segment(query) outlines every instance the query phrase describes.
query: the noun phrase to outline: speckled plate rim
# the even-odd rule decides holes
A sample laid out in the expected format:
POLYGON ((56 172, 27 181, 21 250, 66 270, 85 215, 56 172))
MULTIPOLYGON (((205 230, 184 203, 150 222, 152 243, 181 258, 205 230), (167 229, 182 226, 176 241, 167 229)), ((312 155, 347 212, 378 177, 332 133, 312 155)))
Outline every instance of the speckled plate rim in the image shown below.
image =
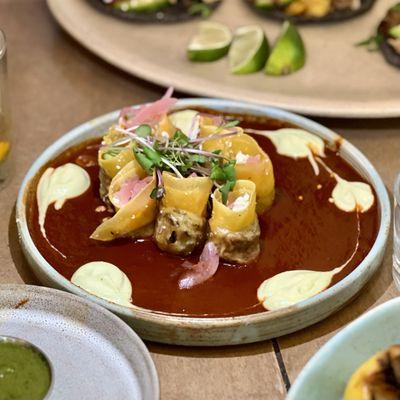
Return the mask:
MULTIPOLYGON (((26 256, 34 262, 33 270, 45 275, 51 283, 58 287, 98 303, 120 316, 127 321, 139 320, 145 324, 170 328, 178 327, 191 333, 210 329, 221 330, 246 326, 254 324, 265 324, 275 320, 295 317, 302 312, 308 313, 312 309, 324 303, 328 306, 326 310, 319 312, 317 317, 307 315, 307 320, 301 319, 282 330, 276 335, 268 336, 238 338, 234 336, 230 339, 216 340, 208 345, 235 344, 260 340, 293 332, 327 317, 342 306, 354 296, 371 277, 380 265, 384 254, 388 238, 391 218, 391 208, 388 194, 383 182, 378 173, 365 156, 355 147, 347 141, 343 139, 340 152, 342 157, 352 164, 354 168, 369 181, 376 191, 380 218, 379 229, 375 243, 365 258, 356 269, 332 287, 309 299, 285 309, 241 316, 209 318, 184 317, 152 311, 136 306, 131 309, 114 304, 85 292, 58 273, 44 258, 37 249, 30 235, 25 214, 25 194, 31 180, 43 165, 60 153, 74 141, 78 143, 80 137, 99 137, 102 131, 94 132, 96 128, 105 127, 116 121, 119 111, 113 111, 76 127, 58 139, 41 154, 29 169, 21 185, 16 204, 16 218, 20 242, 26 256), (352 293, 346 299, 341 297, 342 292, 347 289, 352 293)), ((273 118, 291 123, 316 134, 331 143, 342 138, 331 130, 307 118, 275 108, 245 102, 204 98, 189 98, 177 101, 176 109, 190 107, 207 107, 222 111, 240 112, 273 118)), ((197 334, 187 340, 159 337, 157 332, 153 335, 147 331, 138 329, 138 334, 146 339, 168 343, 190 345, 207 345, 197 338, 197 334)))
MULTIPOLYGON (((10 299, 9 293, 12 292, 13 297, 24 299, 29 301, 34 297, 36 302, 38 297, 49 300, 49 297, 61 301, 66 304, 75 305, 74 309, 80 305, 85 309, 90 309, 104 316, 113 323, 113 324, 119 331, 123 332, 125 338, 129 338, 131 347, 141 353, 142 360, 145 364, 147 375, 149 379, 146 381, 138 377, 139 381, 149 389, 148 394, 152 393, 151 399, 160 399, 160 386, 157 371, 153 360, 150 355, 149 351, 139 336, 125 323, 110 311, 94 302, 67 292, 51 288, 33 285, 17 284, 0 284, 0 298, 5 296, 9 303, 10 299)), ((46 400, 53 399, 52 392, 54 382, 53 380, 46 396, 46 400)), ((52 361, 48 360, 52 373, 54 373, 52 361)), ((0 309, 8 310, 10 309, 0 305, 0 309)), ((7 320, 12 320, 12 314, 7 316, 7 320)), ((21 335, 17 338, 24 340, 28 340, 21 335)), ((16 311, 15 306, 11 311, 16 311)), ((70 311, 73 315, 75 311, 70 311)), ((48 357, 44 352, 46 359, 48 357)), ((79 323, 82 324, 82 319, 79 323)))

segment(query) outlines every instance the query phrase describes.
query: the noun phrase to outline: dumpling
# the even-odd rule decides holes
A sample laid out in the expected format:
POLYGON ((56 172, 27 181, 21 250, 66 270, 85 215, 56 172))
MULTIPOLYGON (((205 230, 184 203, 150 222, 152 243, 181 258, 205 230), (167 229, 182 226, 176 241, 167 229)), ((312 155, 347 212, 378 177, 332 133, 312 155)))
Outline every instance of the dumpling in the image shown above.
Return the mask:
POLYGON ((206 234, 206 209, 212 186, 212 182, 210 178, 206 177, 196 177, 178 178, 169 173, 165 172, 162 174, 165 193, 161 201, 159 213, 157 217, 154 236, 156 242, 159 248, 170 253, 184 255, 190 254, 195 248, 204 242, 206 234))
POLYGON ((107 194, 109 202, 113 205, 116 210, 117 210, 127 203, 131 196, 132 192, 132 188, 134 185, 137 192, 139 186, 136 186, 139 181, 144 179, 147 175, 146 171, 142 168, 138 162, 134 159, 126 164, 114 177, 111 181, 108 194, 107 194))
POLYGON ((226 205, 222 203, 221 194, 217 188, 213 194, 213 205, 212 216, 209 221, 210 231, 210 235, 209 239, 217 246, 220 257, 227 261, 242 264, 248 263, 256 259, 260 251, 259 236, 260 238, 260 229, 258 219, 256 212, 256 186, 252 181, 246 180, 238 180, 235 186, 228 196, 228 200, 226 205))
POLYGON ((113 205, 116 207, 117 211, 115 215, 109 219, 104 221, 91 235, 92 239, 103 241, 110 241, 122 237, 146 237, 152 235, 157 206, 156 201, 151 198, 151 194, 156 184, 155 176, 146 176, 141 167, 137 165, 136 161, 132 161, 125 166, 115 177, 111 183, 109 197, 113 205))
MULTIPOLYGON (((98 153, 98 162, 100 169, 99 174, 100 184, 100 188, 99 190, 101 198, 106 201, 111 180, 124 166, 134 159, 134 154, 129 145, 126 147, 106 147, 108 146, 101 147, 98 153)), ((116 131, 112 127, 104 137, 102 143, 105 145, 109 145, 118 140, 125 137, 124 135, 116 131)))
POLYGON ((272 163, 269 157, 252 137, 243 133, 239 133, 229 137, 223 137, 205 142, 203 146, 204 150, 212 151, 217 149, 221 149, 223 154, 230 159, 236 160, 235 168, 237 179, 252 181, 256 186, 256 209, 258 214, 262 213, 272 205, 275 194, 275 183, 272 163))

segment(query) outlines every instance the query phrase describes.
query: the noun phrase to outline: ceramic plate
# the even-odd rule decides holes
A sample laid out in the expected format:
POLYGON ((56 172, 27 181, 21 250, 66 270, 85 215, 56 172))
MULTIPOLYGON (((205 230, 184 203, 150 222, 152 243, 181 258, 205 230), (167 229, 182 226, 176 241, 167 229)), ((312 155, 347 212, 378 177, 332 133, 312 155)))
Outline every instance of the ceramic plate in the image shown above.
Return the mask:
POLYGON ((94 399, 101 400, 125 400, 129 392, 129 399, 140 400, 157 400, 159 396, 158 378, 153 362, 148 351, 142 341, 124 322, 102 307, 76 296, 52 289, 25 285, 0 285, 0 335, 11 336, 26 340, 37 347, 47 356, 52 368, 52 384, 46 400, 94 399))
MULTIPOLYGON (((62 27, 84 46, 108 62, 128 72, 155 83, 165 86, 173 86, 178 90, 198 95, 245 100, 279 107, 310 115, 371 118, 400 116, 400 71, 388 65, 379 52, 372 53, 353 45, 370 36, 377 25, 393 2, 392 0, 379 0, 369 12, 357 18, 344 22, 309 26, 300 28, 307 46, 308 60, 305 68, 297 73, 284 77, 267 77, 262 72, 243 76, 236 76, 229 74, 227 58, 211 63, 192 63, 186 60, 185 49, 190 38, 198 28, 195 21, 165 26, 154 24, 147 25, 127 23, 98 12, 84 0, 47 0, 51 11, 62 27)), ((254 13, 242 0, 227 0, 212 14, 212 20, 223 22, 233 29, 245 24, 260 24, 264 29, 271 43, 275 40, 282 24, 267 19, 254 13)))
POLYGON ((379 351, 394 344, 400 344, 400 317, 400 298, 396 298, 381 305, 370 311, 350 324, 324 345, 305 367, 295 382, 289 393, 287 400, 341 400, 347 383, 354 371, 365 361, 379 351))
MULTIPOLYGON (((380 220, 377 238, 371 250, 359 266, 341 281, 316 296, 298 304, 281 310, 264 312, 250 315, 220 318, 197 318, 169 315, 152 311, 135 306, 133 310, 111 303, 89 294, 73 284, 57 272, 42 256, 32 241, 26 221, 25 201, 30 182, 44 164, 59 154, 65 149, 86 139, 101 136, 107 128, 117 120, 119 110, 88 122, 74 129, 56 141, 37 159, 28 172, 21 186, 17 202, 17 224, 22 248, 28 260, 39 279, 46 285, 64 289, 92 300, 106 307, 119 315, 135 328, 136 332, 143 338, 164 343, 190 345, 213 346, 254 342, 280 336, 306 327, 328 316, 341 307, 358 293, 380 265, 386 245, 390 223, 390 202, 382 180, 370 162, 353 146, 344 139, 340 148, 340 154, 347 161, 372 185, 377 195, 377 203, 380 220)), ((259 115, 285 121, 303 128, 332 143, 341 140, 334 132, 310 120, 282 110, 240 102, 212 99, 186 99, 177 101, 176 108, 185 108, 197 107, 210 108, 226 112, 259 115)))

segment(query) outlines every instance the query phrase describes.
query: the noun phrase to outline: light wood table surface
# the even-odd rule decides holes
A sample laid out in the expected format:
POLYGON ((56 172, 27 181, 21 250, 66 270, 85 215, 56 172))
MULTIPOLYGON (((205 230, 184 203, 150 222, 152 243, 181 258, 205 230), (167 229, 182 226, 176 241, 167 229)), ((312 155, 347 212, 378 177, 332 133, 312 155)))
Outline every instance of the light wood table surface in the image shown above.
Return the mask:
MULTIPOLYGON (((16 232, 14 204, 20 184, 29 166, 46 147, 61 135, 82 122, 125 105, 155 100, 163 93, 162 89, 129 76, 106 64, 83 49, 63 32, 54 21, 42 0, 0 0, 0 28, 6 32, 9 48, 9 81, 13 119, 13 132, 16 142, 14 149, 14 171, 8 186, 0 192, 0 283, 23 283, 38 284, 21 253, 16 232)), ((353 302, 326 320, 294 334, 275 340, 249 345, 211 349, 203 348, 187 348, 148 343, 159 374, 162 400, 196 400, 261 399, 280 400, 285 398, 286 390, 313 354, 334 334, 355 318, 374 306, 398 295, 391 278, 391 258, 392 246, 390 241, 383 266, 353 302)), ((376 167, 390 191, 396 174, 400 169, 400 119, 388 120, 320 120, 335 130, 361 149, 376 167)))

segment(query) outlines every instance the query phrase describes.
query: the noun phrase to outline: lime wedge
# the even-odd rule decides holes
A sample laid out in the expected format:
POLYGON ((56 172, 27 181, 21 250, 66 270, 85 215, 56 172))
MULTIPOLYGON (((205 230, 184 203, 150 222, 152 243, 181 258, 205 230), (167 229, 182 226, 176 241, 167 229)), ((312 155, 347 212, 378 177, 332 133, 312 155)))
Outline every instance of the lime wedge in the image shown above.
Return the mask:
POLYGON ((132 12, 153 12, 163 8, 171 4, 168 0, 121 0, 114 2, 113 7, 124 12, 134 11, 132 12))
POLYGON ((246 74, 255 72, 263 68, 267 59, 269 51, 269 45, 262 28, 256 25, 250 25, 238 28, 235 32, 234 37, 229 52, 229 63, 231 72, 235 74, 246 74))
POLYGON ((269 58, 265 66, 265 73, 271 75, 277 76, 290 74, 302 68, 305 63, 306 53, 303 41, 297 29, 290 22, 286 21, 283 25, 282 32, 273 48, 269 58))
POLYGON ((396 38, 400 38, 400 24, 395 26, 394 26, 389 29, 389 33, 391 37, 398 39, 396 38))
POLYGON ((192 61, 213 61, 223 57, 228 53, 229 47, 232 40, 232 35, 230 29, 226 26, 216 22, 207 21, 200 23, 198 32, 190 41, 187 51, 188 58, 192 61))
POLYGON ((259 8, 268 9, 276 7, 284 7, 290 4, 293 0, 255 0, 255 6, 259 8))

